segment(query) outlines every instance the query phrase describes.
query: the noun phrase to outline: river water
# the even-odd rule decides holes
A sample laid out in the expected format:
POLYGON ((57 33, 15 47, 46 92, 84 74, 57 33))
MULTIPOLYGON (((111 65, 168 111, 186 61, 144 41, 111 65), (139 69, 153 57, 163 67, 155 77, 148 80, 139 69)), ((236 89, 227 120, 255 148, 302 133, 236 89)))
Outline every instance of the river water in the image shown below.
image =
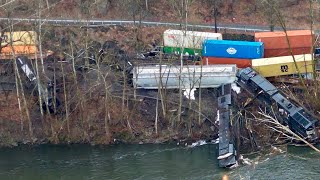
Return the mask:
POLYGON ((119 145, 100 147, 94 147, 81 145, 65 146, 51 146, 47 145, 30 148, 28 147, 19 147, 11 149, 0 149, 0 180, 12 179, 15 180, 21 179, 25 180, 50 179, 80 180, 83 179, 115 179, 113 180, 140 179, 152 180, 171 179, 175 180, 182 179, 221 179, 222 175, 227 175, 231 179, 320 179, 320 155, 307 148, 289 148, 287 153, 254 157, 255 161, 250 165, 242 165, 237 168, 230 170, 221 169, 217 166, 216 153, 217 145, 209 144, 201 146, 191 147, 173 145, 119 145))

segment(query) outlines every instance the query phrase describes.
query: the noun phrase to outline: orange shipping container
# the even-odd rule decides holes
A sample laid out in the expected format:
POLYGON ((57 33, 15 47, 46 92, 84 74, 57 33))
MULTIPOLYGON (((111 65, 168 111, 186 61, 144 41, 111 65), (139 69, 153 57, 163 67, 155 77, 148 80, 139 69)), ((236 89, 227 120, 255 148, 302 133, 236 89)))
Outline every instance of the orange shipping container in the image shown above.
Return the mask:
POLYGON ((202 60, 203 65, 220 64, 236 64, 238 68, 242 68, 251 67, 252 64, 250 59, 245 59, 229 58, 225 58, 209 57, 203 57, 202 60))
MULTIPOLYGON (((288 49, 289 47, 287 42, 286 35, 284 32, 280 31, 276 32, 263 32, 255 33, 255 41, 259 42, 263 42, 264 44, 265 49, 288 49)), ((312 43, 315 38, 314 33, 309 30, 295 30, 293 31, 287 31, 287 33, 289 40, 291 48, 303 48, 312 47, 312 43)))
POLYGON ((4 56, 9 56, 13 54, 14 51, 15 55, 35 55, 33 54, 37 53, 37 47, 35 46, 13 46, 13 48, 9 47, 11 46, 6 46, 1 49, 1 55, 4 56))
MULTIPOLYGON (((289 50, 290 49, 265 49, 264 53, 264 57, 267 58, 273 57, 286 56, 290 56, 291 54, 289 50)), ((309 47, 305 48, 294 48, 292 49, 293 55, 308 54, 310 54, 311 50, 311 48, 309 47)))

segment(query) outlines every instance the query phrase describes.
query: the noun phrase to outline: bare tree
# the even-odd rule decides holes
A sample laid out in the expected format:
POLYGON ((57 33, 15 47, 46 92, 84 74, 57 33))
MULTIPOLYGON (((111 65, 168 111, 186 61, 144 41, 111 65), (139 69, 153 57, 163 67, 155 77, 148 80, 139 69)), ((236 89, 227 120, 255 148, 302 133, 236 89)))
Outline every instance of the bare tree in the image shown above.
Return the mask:
POLYGON ((261 2, 265 3, 266 6, 268 6, 273 9, 273 11, 275 15, 277 21, 280 25, 285 34, 285 37, 287 42, 288 48, 293 59, 294 65, 298 73, 299 77, 299 78, 301 82, 305 88, 306 90, 305 82, 303 78, 301 73, 300 68, 299 68, 294 55, 293 52, 293 50, 290 42, 289 39, 287 31, 286 19, 285 18, 282 14, 280 10, 278 8, 280 7, 276 6, 278 4, 268 1, 264 0, 261 2))
POLYGON ((269 123, 271 125, 267 125, 270 129, 283 135, 289 139, 293 139, 299 141, 301 141, 317 152, 320 153, 320 150, 304 139, 289 129, 289 127, 284 125, 280 123, 276 117, 274 112, 272 108, 272 112, 273 116, 266 114, 262 112, 259 112, 260 115, 262 115, 262 118, 257 118, 258 121, 261 121, 265 123, 269 123))

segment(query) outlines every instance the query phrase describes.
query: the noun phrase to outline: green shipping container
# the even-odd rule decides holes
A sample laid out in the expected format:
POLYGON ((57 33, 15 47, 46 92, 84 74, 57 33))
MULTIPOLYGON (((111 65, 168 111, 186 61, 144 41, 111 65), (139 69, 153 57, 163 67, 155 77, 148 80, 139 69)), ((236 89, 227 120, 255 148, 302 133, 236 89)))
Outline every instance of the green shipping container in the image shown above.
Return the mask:
MULTIPOLYGON (((182 50, 182 48, 178 47, 170 47, 166 46, 164 47, 163 48, 163 52, 169 54, 180 54, 182 50)), ((201 49, 185 48, 183 50, 183 54, 193 55, 197 55, 201 56, 202 49, 201 51, 201 49)))

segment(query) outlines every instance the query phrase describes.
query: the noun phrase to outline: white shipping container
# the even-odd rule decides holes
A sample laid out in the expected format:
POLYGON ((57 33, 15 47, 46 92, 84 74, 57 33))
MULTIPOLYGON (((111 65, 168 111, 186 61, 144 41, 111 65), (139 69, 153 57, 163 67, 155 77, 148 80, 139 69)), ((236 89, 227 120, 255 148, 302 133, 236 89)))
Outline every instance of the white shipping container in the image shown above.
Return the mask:
POLYGON ((203 41, 208 39, 215 40, 222 40, 222 34, 220 33, 200 32, 196 31, 192 31, 172 30, 170 29, 165 31, 163 35, 164 37, 164 46, 171 47, 180 47, 198 49, 202 49, 202 45, 203 41))

